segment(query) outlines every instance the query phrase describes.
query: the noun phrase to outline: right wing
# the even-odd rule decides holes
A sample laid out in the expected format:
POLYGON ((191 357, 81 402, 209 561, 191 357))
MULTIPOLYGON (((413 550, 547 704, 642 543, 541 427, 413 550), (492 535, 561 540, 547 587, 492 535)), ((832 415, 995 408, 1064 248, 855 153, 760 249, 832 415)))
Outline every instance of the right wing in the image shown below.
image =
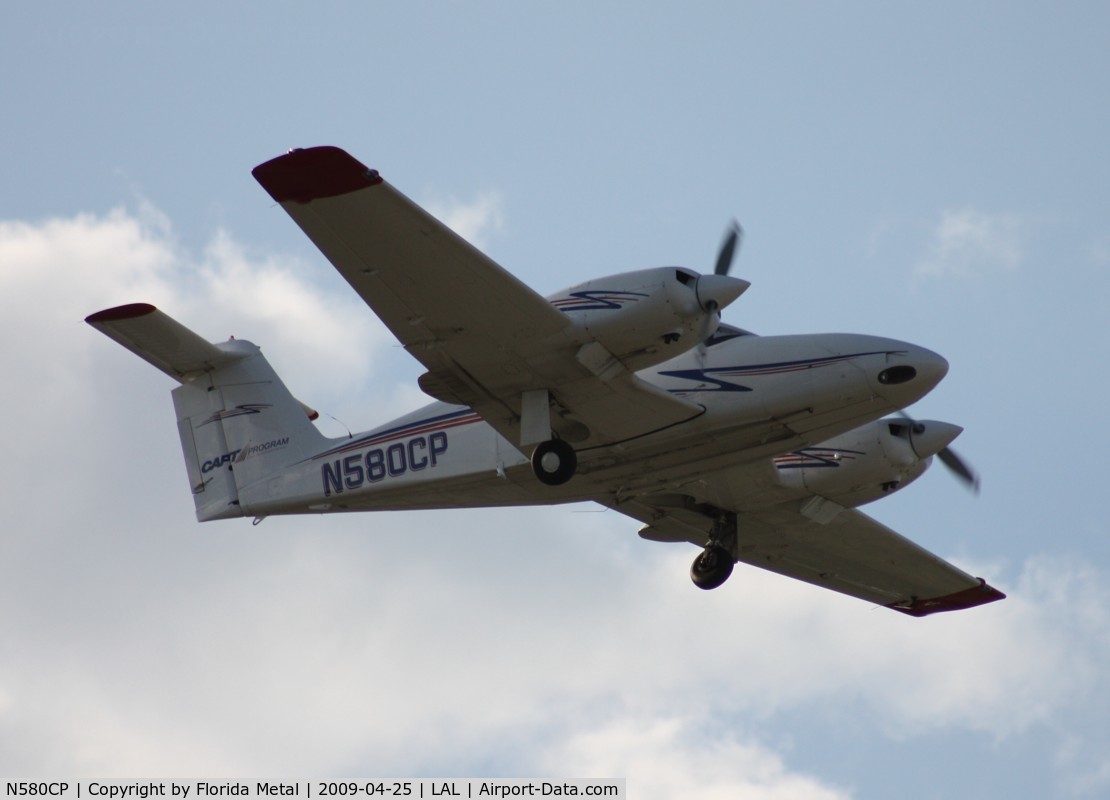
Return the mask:
MULTIPOLYGON (((1005 595, 857 510, 844 510, 824 525, 801 513, 799 506, 787 505, 739 514, 738 560, 749 564, 915 616, 968 608, 1004 599, 1005 595)), ((687 541, 704 547, 708 540, 712 519, 700 508, 679 502, 678 496, 648 496, 612 507, 646 523, 641 537, 662 541, 687 541)))
POLYGON ((843 511, 825 525, 784 507, 745 518, 740 560, 750 564, 888 607, 915 616, 968 608, 1003 599, 1005 595, 987 584, 983 579, 973 577, 863 513, 853 509, 843 511))
POLYGON ((254 177, 287 212, 413 356, 429 369, 419 382, 426 393, 447 402, 470 406, 511 442, 521 442, 522 394, 547 389, 555 405, 550 415, 551 427, 580 446, 614 443, 686 421, 702 413, 704 408, 638 380, 597 343, 588 341, 559 310, 345 152, 332 146, 291 151, 253 169, 254 177))

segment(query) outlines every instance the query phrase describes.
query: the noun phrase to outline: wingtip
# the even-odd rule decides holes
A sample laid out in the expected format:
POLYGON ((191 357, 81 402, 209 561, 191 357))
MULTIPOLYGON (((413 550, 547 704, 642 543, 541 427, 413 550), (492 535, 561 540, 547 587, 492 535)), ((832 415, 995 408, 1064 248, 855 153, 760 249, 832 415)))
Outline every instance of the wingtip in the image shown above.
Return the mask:
POLYGON ((888 606, 894 610, 916 617, 922 617, 935 613, 962 610, 1002 600, 1006 598, 1005 594, 986 583, 985 579, 977 578, 979 582, 978 586, 948 595, 936 598, 924 599, 916 599, 908 604, 896 604, 888 606))
POLYGON ((251 173, 276 202, 307 203, 317 199, 337 196, 381 183, 382 179, 377 171, 367 167, 340 148, 332 146, 320 146, 308 148, 297 148, 257 166, 251 173))
POLYGON ((85 318, 86 323, 93 325, 138 318, 158 311, 155 306, 147 303, 131 303, 106 309, 93 313, 85 318))

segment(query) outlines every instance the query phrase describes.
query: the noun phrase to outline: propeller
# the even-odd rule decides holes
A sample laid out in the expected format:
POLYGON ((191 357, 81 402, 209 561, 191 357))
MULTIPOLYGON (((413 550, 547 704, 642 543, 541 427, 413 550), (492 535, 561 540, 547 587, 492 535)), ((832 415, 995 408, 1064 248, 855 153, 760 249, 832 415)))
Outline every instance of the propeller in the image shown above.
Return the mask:
POLYGON ((980 477, 948 444, 964 430, 958 426, 934 421, 917 421, 903 411, 900 415, 904 421, 904 434, 917 456, 923 459, 934 454, 973 494, 978 494, 980 489, 980 477))
POLYGON ((727 229, 719 250, 713 275, 700 275, 695 289, 699 304, 707 313, 699 338, 698 352, 699 360, 704 360, 706 342, 712 334, 720 317, 720 309, 732 301, 750 286, 750 282, 730 277, 728 274, 743 236, 743 229, 736 220, 732 220, 727 229))
POLYGON ((734 218, 729 225, 719 251, 714 271, 715 275, 728 275, 736 253, 743 239, 743 229, 734 218))
POLYGON ((958 478, 964 482, 973 493, 978 494, 980 490, 980 477, 970 469, 967 463, 950 448, 946 446, 937 455, 941 462, 958 478))

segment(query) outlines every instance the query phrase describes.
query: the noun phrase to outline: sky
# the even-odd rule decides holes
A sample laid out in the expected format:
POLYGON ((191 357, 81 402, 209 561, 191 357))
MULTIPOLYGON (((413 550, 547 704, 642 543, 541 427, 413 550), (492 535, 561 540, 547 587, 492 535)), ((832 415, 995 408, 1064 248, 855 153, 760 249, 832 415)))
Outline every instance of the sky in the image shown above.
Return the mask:
POLYGON ((0 774, 6 779, 132 780, 417 777, 626 778, 630 798, 1105 798, 1110 784, 1110 528, 1103 503, 1110 257, 1109 7, 1099 2, 777 3, 36 3, 13 0, 0 11, 0 106, 5 120, 0 172, 0 418, 6 420, 0 596, 0 774), (709 271, 730 218, 747 231, 733 274, 753 282, 724 319, 762 334, 843 331, 897 337, 941 352, 952 365, 946 380, 910 412, 966 427, 954 446, 983 476, 976 498, 937 466, 909 489, 868 508, 868 513, 1009 594, 1003 603, 918 620, 741 565, 720 591, 698 592, 686 576, 694 548, 640 541, 635 521, 591 507, 385 513, 196 524, 168 395, 174 383, 82 323, 86 314, 124 302, 149 301, 214 342, 232 335, 259 343, 295 395, 319 410, 325 434, 372 428, 424 402, 415 382, 421 370, 250 176, 250 168, 292 147, 322 144, 343 146, 542 294, 597 276, 664 264, 709 271))

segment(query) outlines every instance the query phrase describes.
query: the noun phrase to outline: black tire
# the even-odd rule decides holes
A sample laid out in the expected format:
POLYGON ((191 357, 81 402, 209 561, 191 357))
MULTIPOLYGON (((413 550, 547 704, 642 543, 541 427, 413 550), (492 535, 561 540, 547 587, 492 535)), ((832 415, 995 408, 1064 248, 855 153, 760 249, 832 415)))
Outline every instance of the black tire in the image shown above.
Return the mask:
POLYGON ((716 545, 710 545, 699 554, 691 566, 690 574, 693 582, 699 589, 708 590, 716 588, 723 584, 731 575, 734 567, 734 561, 730 553, 725 549, 716 545))
POLYGON ((560 485, 567 482, 575 473, 577 465, 577 456, 572 446, 560 439, 553 439, 544 442, 537 446, 531 457, 531 462, 534 472, 539 480, 548 485, 560 485))

